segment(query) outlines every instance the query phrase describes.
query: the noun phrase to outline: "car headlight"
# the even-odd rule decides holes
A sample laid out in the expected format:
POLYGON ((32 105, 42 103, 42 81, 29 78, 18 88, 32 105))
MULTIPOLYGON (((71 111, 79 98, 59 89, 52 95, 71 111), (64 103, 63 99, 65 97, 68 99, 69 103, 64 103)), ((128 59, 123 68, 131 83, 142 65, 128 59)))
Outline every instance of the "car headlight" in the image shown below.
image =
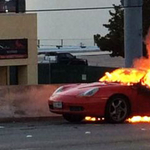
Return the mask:
POLYGON ((82 96, 89 97, 94 95, 99 89, 100 88, 95 87, 97 88, 93 88, 84 92, 85 93, 81 93, 80 96, 82 96))
POLYGON ((58 88, 54 91, 53 95, 54 95, 63 91, 63 86, 62 86, 58 88))

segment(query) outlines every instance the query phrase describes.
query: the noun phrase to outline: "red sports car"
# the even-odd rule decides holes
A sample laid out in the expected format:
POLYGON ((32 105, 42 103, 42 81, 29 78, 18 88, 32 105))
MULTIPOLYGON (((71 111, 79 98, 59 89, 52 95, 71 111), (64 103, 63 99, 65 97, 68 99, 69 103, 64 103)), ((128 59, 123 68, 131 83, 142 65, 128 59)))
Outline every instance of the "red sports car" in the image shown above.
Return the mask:
POLYGON ((148 78, 147 71, 143 70, 133 69, 123 68, 125 69, 118 69, 110 73, 106 73, 105 76, 100 79, 99 82, 92 83, 76 84, 70 84, 59 87, 48 100, 49 107, 51 112, 55 113, 62 114, 65 119, 70 122, 79 122, 83 120, 87 116, 100 117, 104 117, 107 122, 114 123, 120 123, 125 121, 129 116, 138 115, 146 115, 150 114, 150 89, 148 85, 145 81, 149 81, 148 78))

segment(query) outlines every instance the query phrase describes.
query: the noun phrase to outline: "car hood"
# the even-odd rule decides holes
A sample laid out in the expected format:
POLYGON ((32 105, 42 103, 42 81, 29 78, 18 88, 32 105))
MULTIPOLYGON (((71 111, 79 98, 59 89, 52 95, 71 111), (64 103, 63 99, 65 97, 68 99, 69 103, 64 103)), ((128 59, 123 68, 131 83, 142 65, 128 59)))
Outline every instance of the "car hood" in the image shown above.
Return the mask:
POLYGON ((121 84, 120 83, 106 82, 95 82, 93 83, 89 83, 79 84, 74 88, 79 88, 80 89, 85 88, 89 88, 100 87, 98 88, 109 86, 121 86, 121 84))
POLYGON ((117 86, 115 87, 120 86, 124 86, 118 83, 113 83, 99 82, 93 82, 95 83, 90 83, 76 84, 71 84, 64 86, 64 88, 63 92, 59 93, 60 94, 67 95, 71 95, 71 96, 75 95, 75 96, 80 94, 84 92, 93 88, 97 88, 95 87, 99 88, 110 87, 115 86, 113 87, 117 86))

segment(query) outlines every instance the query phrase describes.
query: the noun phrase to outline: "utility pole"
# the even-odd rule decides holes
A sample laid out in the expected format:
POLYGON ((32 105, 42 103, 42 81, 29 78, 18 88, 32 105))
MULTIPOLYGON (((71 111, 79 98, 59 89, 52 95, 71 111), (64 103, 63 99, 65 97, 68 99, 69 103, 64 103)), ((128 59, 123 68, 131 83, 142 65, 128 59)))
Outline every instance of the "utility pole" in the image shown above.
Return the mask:
POLYGON ((142 8, 143 0, 121 0, 122 3, 124 7, 124 28, 125 44, 125 67, 132 67, 133 65, 133 63, 136 58, 140 58, 142 55, 142 48, 143 50, 142 43, 143 39, 142 34, 142 8))

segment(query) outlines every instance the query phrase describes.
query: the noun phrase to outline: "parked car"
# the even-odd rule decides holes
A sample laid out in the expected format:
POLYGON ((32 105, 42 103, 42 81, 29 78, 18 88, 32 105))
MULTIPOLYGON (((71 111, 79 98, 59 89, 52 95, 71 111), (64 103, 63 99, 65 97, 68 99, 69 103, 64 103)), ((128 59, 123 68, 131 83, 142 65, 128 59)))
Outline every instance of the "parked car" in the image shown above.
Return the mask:
POLYGON ((73 55, 69 53, 66 53, 62 52, 64 53, 52 52, 48 52, 44 54, 46 55, 45 56, 44 60, 50 61, 51 63, 55 63, 69 65, 88 65, 88 61, 84 59, 80 59, 75 56, 73 56, 73 55))
POLYGON ((62 114, 65 119, 71 122, 79 122, 83 120, 85 116, 100 117, 104 117, 107 122, 114 123, 120 123, 125 121, 129 116, 140 115, 142 116, 150 114, 150 88, 143 82, 147 81, 148 76, 145 70, 141 70, 131 69, 126 68, 121 70, 121 76, 118 76, 117 71, 118 73, 118 69, 111 74, 107 74, 101 78, 99 82, 92 83, 76 84, 70 84, 59 87, 48 100, 49 110, 54 113, 62 114), (125 84, 121 82, 122 77, 129 80, 125 84), (114 80, 106 80, 113 75, 117 78, 114 80), (133 70, 133 75, 138 78, 133 81, 133 78, 130 77, 133 70))

